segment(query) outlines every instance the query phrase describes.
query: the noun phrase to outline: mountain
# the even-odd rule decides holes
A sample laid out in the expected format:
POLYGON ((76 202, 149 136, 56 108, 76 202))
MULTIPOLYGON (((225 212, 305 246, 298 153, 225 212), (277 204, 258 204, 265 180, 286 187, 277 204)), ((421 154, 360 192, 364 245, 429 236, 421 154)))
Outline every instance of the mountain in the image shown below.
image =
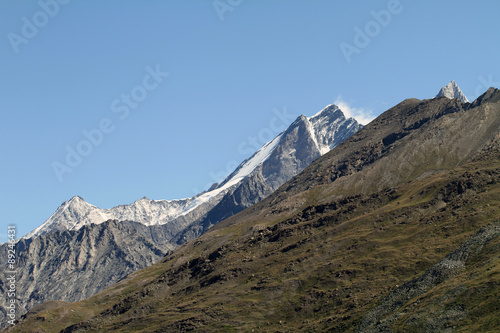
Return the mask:
POLYGON ((469 101, 466 96, 461 90, 455 82, 456 81, 451 81, 450 83, 442 88, 436 96, 436 98, 442 97, 446 97, 447 98, 452 99, 456 98, 465 103, 469 103, 469 101))
POLYGON ((32 309, 9 332, 43 331, 48 332, 146 331, 151 332, 194 331, 201 332, 224 331, 348 332, 431 331, 495 332, 500 328, 498 316, 498 295, 500 289, 500 126, 500 90, 491 88, 471 104, 456 99, 406 100, 387 111, 334 149, 316 160, 303 171, 260 202, 219 223, 195 240, 183 244, 159 263, 137 272, 91 298, 77 303, 50 302, 32 309))
POLYGON ((301 115, 288 128, 275 139, 266 145, 251 158, 240 165, 220 186, 224 189, 236 179, 240 180, 238 186, 230 187, 222 199, 212 209, 188 226, 173 239, 179 245, 204 233, 208 228, 258 202, 272 193, 288 180, 300 172, 315 160, 332 149, 358 131, 362 126, 352 118, 346 119, 341 110, 336 105, 330 105, 310 118, 301 115))
MULTIPOLYGON (((180 200, 153 200, 142 198, 129 205, 123 205, 107 209, 101 209, 76 196, 63 203, 49 219, 39 227, 19 241, 17 246, 20 274, 17 278, 18 295, 20 300, 18 314, 24 313, 35 305, 52 300, 76 301, 86 298, 111 285, 136 270, 150 266, 176 247, 202 234, 210 227, 263 199, 322 155, 363 127, 352 118, 346 118, 338 106, 330 105, 312 117, 299 116, 287 129, 265 145, 249 158, 240 164, 238 168, 221 183, 194 197, 180 200)), ((4 267, 7 256, 7 243, 0 247, 0 252, 5 254, 0 260, 0 266, 4 267)), ((0 291, 5 283, 0 275, 0 291)))

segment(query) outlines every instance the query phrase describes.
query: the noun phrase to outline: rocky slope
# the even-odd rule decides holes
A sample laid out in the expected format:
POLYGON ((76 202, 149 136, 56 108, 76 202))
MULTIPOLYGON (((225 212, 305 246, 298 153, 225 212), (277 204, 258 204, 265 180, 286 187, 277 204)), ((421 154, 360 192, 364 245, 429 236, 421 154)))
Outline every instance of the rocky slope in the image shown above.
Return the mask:
POLYGON ((78 303, 48 303, 30 311, 12 331, 21 332, 37 329, 49 332, 116 332, 121 331, 170 332, 193 330, 199 332, 224 331, 283 331, 287 332, 376 331, 496 331, 500 326, 498 318, 498 295, 500 283, 500 239, 498 230, 500 214, 500 91, 492 88, 473 103, 463 103, 457 99, 407 100, 392 108, 260 202, 234 216, 219 223, 197 239, 181 246, 159 263, 135 273, 96 296, 78 303))
MULTIPOLYGON (((477 261, 480 253, 484 255, 485 246, 491 251, 491 242, 498 242, 500 234, 500 220, 482 227, 478 232, 471 236, 456 249, 439 262, 431 267, 420 276, 398 287, 383 298, 381 304, 364 316, 361 323, 357 329, 358 332, 374 332, 391 331, 391 326, 409 321, 406 325, 411 331, 429 331, 438 332, 448 330, 451 322, 456 322, 463 319, 469 315, 466 306, 450 306, 450 304, 456 303, 458 296, 469 289, 462 284, 434 300, 436 306, 440 308, 436 313, 430 313, 428 308, 422 311, 425 306, 419 306, 419 303, 430 297, 424 293, 435 294, 438 287, 448 284, 458 276, 463 275, 467 267, 471 273, 470 267, 473 260, 477 261), (419 311, 415 311, 415 307, 420 307, 419 311), (404 315, 407 319, 401 320, 404 315)), ((487 270, 491 270, 496 267, 493 260, 487 263, 487 270)), ((500 289, 498 285, 488 292, 494 295, 494 291, 500 289)))
MULTIPOLYGON (((287 129, 245 161, 224 181, 211 189, 192 198, 181 200, 151 200, 143 198, 129 205, 118 206, 110 209, 101 209, 86 202, 77 196, 63 203, 46 222, 20 241, 17 248, 19 256, 17 284, 19 301, 18 314, 22 314, 35 305, 52 300, 77 301, 86 298, 107 287, 134 271, 151 265, 177 246, 198 236, 217 223, 235 214, 266 197, 286 181, 301 171, 314 160, 359 130, 361 126, 352 118, 346 118, 337 106, 331 105, 312 117, 301 116, 287 129), (125 223, 121 225, 115 221, 133 221, 139 223, 125 223)), ((7 245, 0 245, 0 252, 6 253, 7 245)), ((8 256, 1 256, 0 267, 5 267, 3 261, 8 256)), ((0 278, 0 288, 5 282, 3 274, 0 278)), ((0 311, 0 319, 4 319, 5 312, 0 311)))

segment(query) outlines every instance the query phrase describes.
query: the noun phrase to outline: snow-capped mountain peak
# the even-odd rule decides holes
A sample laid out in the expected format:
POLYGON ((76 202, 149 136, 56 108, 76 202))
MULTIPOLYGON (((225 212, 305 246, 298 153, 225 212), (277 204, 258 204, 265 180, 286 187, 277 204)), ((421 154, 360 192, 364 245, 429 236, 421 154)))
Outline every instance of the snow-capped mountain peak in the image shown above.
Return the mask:
POLYGON ((108 209, 102 209, 86 202, 83 198, 76 196, 64 202, 42 225, 22 238, 27 238, 36 237, 50 232, 68 230, 77 230, 84 226, 92 223, 99 224, 112 219, 123 221, 132 221, 139 222, 145 225, 155 225, 167 223, 183 214, 192 201, 192 198, 186 199, 167 201, 169 200, 150 200, 144 197, 128 205, 121 205, 108 209))
POLYGON ((315 115, 311 117, 307 118, 313 130, 313 136, 317 143, 318 148, 322 156, 323 155, 332 149, 362 127, 354 118, 346 118, 341 109, 336 105, 330 104, 315 115))
POLYGON ((27 238, 40 235, 57 230, 69 230, 78 229, 87 224, 94 223, 103 219, 105 220, 110 219, 98 208, 88 203, 79 196, 75 196, 70 199, 62 203, 53 215, 43 224, 24 237, 27 238))
POLYGON ((326 106, 317 113, 307 119, 311 119, 310 120, 324 117, 328 115, 332 115, 336 113, 340 113, 341 115, 339 116, 344 116, 343 112, 341 110, 337 105, 333 104, 330 104, 326 106))
POLYGON ((443 97, 445 97, 451 99, 458 99, 465 103, 469 103, 469 101, 466 96, 461 90, 455 82, 454 80, 447 85, 442 88, 436 96, 436 98, 443 97))

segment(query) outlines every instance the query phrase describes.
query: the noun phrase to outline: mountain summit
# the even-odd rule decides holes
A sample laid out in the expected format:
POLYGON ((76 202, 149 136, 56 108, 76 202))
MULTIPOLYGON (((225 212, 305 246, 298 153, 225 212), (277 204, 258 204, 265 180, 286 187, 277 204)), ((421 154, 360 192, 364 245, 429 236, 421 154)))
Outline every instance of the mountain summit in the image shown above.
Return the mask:
POLYGON ((466 96, 461 90, 455 82, 456 81, 451 81, 450 83, 442 88, 436 96, 437 97, 435 98, 444 97, 451 99, 458 99, 465 103, 469 103, 469 101, 466 96))

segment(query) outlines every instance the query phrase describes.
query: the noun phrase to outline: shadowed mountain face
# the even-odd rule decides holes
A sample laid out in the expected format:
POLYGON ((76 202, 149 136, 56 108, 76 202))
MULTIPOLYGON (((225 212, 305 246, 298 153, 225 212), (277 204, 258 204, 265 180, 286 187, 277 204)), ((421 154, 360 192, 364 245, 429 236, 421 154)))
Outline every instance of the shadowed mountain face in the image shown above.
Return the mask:
POLYGON ((310 332, 351 331, 447 331, 453 327, 467 332, 496 331, 500 325, 498 318, 498 297, 500 282, 500 206, 500 91, 491 88, 473 104, 463 103, 457 99, 407 100, 389 110, 329 153, 320 158, 264 200, 213 227, 200 237, 181 246, 159 263, 134 274, 88 300, 72 304, 62 302, 45 304, 30 311, 12 331, 25 332, 34 329, 56 332, 148 331, 155 332, 198 331, 305 331, 310 332))
MULTIPOLYGON (((17 283, 18 291, 18 315, 22 314, 35 305, 51 300, 76 301, 84 299, 113 284, 136 270, 151 266, 179 245, 202 234, 210 227, 263 199, 285 182, 300 172, 314 160, 359 130, 361 126, 352 118, 346 118, 337 106, 331 105, 312 117, 301 116, 283 132, 244 162, 222 183, 196 197, 180 200, 151 200, 143 198, 129 205, 118 206, 110 209, 101 209, 86 202, 77 196, 63 203, 45 223, 31 233, 32 238, 24 238, 19 241, 17 248, 19 256, 17 283)), ((5 267, 6 254, 0 258, 0 267, 5 267)), ((0 252, 7 253, 7 243, 0 246, 0 252)), ((0 292, 4 283, 4 277, 0 276, 0 292)), ((0 309, 0 319, 5 319, 5 312, 0 309)))

